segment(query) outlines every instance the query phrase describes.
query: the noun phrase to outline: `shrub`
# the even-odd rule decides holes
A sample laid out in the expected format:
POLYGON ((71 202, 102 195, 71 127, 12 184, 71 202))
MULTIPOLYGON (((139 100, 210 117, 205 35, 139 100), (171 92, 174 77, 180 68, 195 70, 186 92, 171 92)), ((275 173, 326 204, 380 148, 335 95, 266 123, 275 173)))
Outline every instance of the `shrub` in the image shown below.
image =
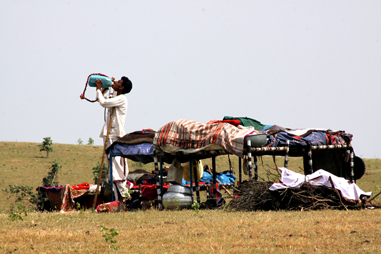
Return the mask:
POLYGON ((48 176, 43 178, 43 186, 46 187, 58 187, 58 172, 61 167, 62 169, 62 167, 59 163, 54 160, 53 160, 51 168, 50 167, 51 171, 49 173, 48 171, 48 176))

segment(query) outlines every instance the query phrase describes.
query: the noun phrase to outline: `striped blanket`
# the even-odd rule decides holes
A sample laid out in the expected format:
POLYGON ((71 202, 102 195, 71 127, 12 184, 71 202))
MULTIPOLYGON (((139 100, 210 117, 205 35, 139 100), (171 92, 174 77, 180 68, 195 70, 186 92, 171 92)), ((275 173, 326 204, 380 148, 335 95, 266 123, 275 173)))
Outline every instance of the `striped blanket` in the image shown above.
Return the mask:
POLYGON ((241 157, 243 157, 244 147, 244 140, 246 135, 257 133, 253 127, 235 126, 231 124, 219 122, 205 124, 189 120, 180 119, 176 121, 170 122, 162 127, 157 131, 156 131, 153 143, 158 146, 160 146, 165 152, 174 153, 173 146, 189 153, 196 152, 214 144, 215 145, 219 145, 220 149, 224 149, 231 153, 241 157))

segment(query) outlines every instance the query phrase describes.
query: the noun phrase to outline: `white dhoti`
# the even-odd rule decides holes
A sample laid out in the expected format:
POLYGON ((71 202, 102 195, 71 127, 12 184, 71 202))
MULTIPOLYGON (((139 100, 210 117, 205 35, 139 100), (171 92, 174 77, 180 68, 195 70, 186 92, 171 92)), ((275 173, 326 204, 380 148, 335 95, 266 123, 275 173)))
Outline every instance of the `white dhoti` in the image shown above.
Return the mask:
MULTIPOLYGON (((114 192, 115 200, 118 201, 118 195, 117 191, 118 189, 120 195, 124 198, 126 197, 126 198, 130 196, 128 191, 130 186, 128 186, 127 182, 127 178, 129 171, 127 162, 126 158, 124 158, 120 156, 115 156, 112 160, 112 180, 114 184, 114 192)), ((108 173, 107 173, 110 179, 111 179, 110 172, 110 159, 109 157, 107 161, 108 169, 108 173)), ((111 137, 108 141, 108 146, 110 146, 114 141, 118 139, 119 138, 115 138, 111 137)), ((104 143, 106 138, 104 138, 103 137, 104 143)))

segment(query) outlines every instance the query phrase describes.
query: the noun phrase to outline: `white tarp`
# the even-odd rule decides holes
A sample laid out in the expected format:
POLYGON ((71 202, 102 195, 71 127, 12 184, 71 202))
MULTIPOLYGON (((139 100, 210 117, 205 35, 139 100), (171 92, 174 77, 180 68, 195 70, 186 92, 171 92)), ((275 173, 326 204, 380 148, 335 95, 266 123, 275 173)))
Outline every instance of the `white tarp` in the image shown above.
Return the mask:
POLYGON ((290 188, 299 188, 305 181, 312 185, 319 186, 323 185, 328 187, 332 187, 331 181, 329 179, 331 178, 334 188, 340 191, 342 196, 347 200, 354 200, 359 201, 361 195, 370 196, 372 195, 372 192, 365 192, 360 189, 356 184, 349 181, 344 178, 336 176, 322 169, 308 175, 304 175, 299 173, 294 172, 286 168, 282 167, 283 168, 278 168, 281 172, 281 179, 277 182, 272 185, 269 189, 273 191, 276 190, 290 188))

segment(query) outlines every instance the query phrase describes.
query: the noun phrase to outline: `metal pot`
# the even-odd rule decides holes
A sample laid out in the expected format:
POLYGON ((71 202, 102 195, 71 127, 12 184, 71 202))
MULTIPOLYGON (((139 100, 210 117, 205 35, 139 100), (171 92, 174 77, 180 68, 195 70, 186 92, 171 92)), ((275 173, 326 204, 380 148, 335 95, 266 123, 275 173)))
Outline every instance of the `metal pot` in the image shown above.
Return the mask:
POLYGON ((177 209, 190 208, 192 204, 192 191, 190 187, 178 185, 171 185, 163 196, 163 204, 166 209, 177 209))
POLYGON ((168 188, 167 192, 173 192, 186 194, 191 195, 192 193, 191 188, 187 186, 177 185, 172 185, 168 188))

